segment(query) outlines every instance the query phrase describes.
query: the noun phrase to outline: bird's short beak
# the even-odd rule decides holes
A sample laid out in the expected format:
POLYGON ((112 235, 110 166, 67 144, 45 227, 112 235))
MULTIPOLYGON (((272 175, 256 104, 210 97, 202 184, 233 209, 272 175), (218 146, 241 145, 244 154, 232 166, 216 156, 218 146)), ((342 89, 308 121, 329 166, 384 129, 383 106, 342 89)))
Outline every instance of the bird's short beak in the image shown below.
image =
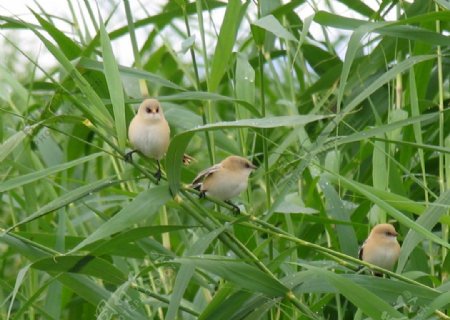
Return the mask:
POLYGON ((255 169, 259 168, 258 167, 251 163, 251 164, 250 168, 255 170, 255 169))

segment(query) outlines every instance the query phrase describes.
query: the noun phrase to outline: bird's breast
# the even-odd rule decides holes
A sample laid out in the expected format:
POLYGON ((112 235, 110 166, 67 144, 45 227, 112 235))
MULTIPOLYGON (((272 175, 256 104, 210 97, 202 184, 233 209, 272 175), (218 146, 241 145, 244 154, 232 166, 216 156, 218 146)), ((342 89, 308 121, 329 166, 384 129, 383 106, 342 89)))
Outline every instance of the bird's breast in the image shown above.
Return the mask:
POLYGON ((129 131, 129 138, 132 145, 143 154, 148 157, 153 158, 158 160, 162 158, 166 152, 169 144, 170 136, 170 131, 167 122, 163 121, 159 121, 158 123, 152 124, 154 123, 148 124, 144 122, 138 122, 133 125, 133 122, 130 126, 129 131))
MULTIPOLYGON (((365 256, 366 256, 364 260, 368 262, 388 270, 392 270, 393 267, 398 257, 399 253, 399 247, 398 243, 384 243, 386 244, 375 246, 371 246, 370 252, 366 252, 365 256)), ((365 248, 368 249, 370 248, 365 248)))
POLYGON ((240 175, 235 174, 225 171, 216 172, 209 177, 204 181, 204 188, 208 194, 218 199, 223 200, 228 200, 237 196, 244 190, 247 188, 247 177, 240 175))

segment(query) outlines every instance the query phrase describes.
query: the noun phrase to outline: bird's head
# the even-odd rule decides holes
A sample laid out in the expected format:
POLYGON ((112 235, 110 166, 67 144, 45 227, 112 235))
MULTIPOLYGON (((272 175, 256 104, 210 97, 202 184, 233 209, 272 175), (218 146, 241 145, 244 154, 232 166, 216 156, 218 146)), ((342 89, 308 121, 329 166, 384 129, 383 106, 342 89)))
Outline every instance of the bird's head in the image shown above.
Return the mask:
POLYGON ((138 116, 140 116, 144 121, 148 121, 152 122, 157 121, 164 119, 164 114, 161 106, 158 100, 154 99, 145 99, 141 104, 138 111, 138 116))
POLYGON ((376 237, 382 239, 388 240, 388 239, 396 241, 396 238, 398 234, 395 229, 393 225, 389 224, 377 224, 372 230, 370 236, 376 237))
POLYGON ((233 172, 241 172, 247 175, 248 177, 253 170, 257 168, 255 165, 245 158, 238 156, 229 156, 221 162, 222 167, 229 170, 233 172))

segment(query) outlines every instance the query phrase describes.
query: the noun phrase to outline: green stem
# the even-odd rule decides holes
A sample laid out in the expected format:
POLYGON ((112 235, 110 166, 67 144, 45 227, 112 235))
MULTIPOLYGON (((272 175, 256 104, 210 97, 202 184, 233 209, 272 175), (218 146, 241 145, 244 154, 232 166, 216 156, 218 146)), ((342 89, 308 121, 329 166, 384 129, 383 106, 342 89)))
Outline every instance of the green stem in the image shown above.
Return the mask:
MULTIPOLYGON (((189 49, 194 69, 195 76, 196 82, 196 90, 200 90, 201 85, 199 75, 194 48, 192 45, 189 49)), ((188 37, 191 37, 191 32, 185 4, 182 7, 186 29, 186 30, 188 37)))
MULTIPOLYGON (((261 129, 262 142, 263 150, 264 158, 263 156, 264 161, 264 165, 266 193, 266 201, 267 209, 269 209, 271 205, 271 191, 270 187, 269 164, 269 158, 267 142, 266 136, 267 136, 267 129, 261 129)), ((264 60, 263 55, 262 48, 260 48, 259 57, 260 79, 260 88, 261 110, 261 116, 263 119, 266 115, 264 87, 264 60)))
POLYGON ((91 7, 88 0, 84 0, 85 5, 87 10, 92 23, 96 31, 98 32, 99 28, 99 26, 96 20, 95 16, 91 7))
MULTIPOLYGON (((81 43, 84 43, 85 41, 82 33, 80 29, 80 24, 78 21, 77 16, 75 12, 74 8, 72 4, 72 1, 67 1, 68 6, 72 16, 74 22, 73 25, 79 38, 81 43)), ((34 79, 34 78, 35 77, 31 78, 34 79)))
MULTIPOLYGON (((262 128, 261 132, 262 138, 262 142, 264 158, 264 172, 266 192, 266 202, 267 210, 269 210, 271 203, 271 190, 270 186, 269 165, 269 158, 267 142, 266 135, 267 137, 267 130, 262 128)), ((259 65, 260 91, 261 107, 261 117, 265 119, 266 113, 265 98, 264 75, 264 59, 263 44, 258 47, 259 55, 258 53, 259 65)), ((258 19, 261 18, 261 5, 258 0, 258 19)))
MULTIPOLYGON (((202 1, 196 1, 197 16, 199 27, 200 34, 201 38, 203 58, 204 63, 206 84, 209 92, 209 62, 207 54, 207 50, 205 37, 205 33, 203 23, 203 16, 202 1)), ((209 131, 205 131, 205 136, 207 144, 210 161, 211 165, 215 163, 214 144, 214 136, 210 135, 209 131)), ((207 124, 208 122, 212 122, 211 109, 211 103, 212 102, 208 101, 208 108, 203 105, 202 104, 201 113, 203 124, 207 124)), ((187 18, 185 18, 188 34, 190 34, 187 18)), ((195 63, 194 66, 197 70, 197 66, 195 63)))
MULTIPOLYGON (((138 69, 142 69, 142 65, 141 61, 135 33, 134 23, 129 2, 129 0, 124 0, 124 3, 127 20, 130 38, 131 44, 132 46, 135 63, 135 65, 138 69)), ((143 79, 139 79, 140 91, 142 96, 149 96, 148 88, 145 80, 143 79)))
POLYGON ((315 314, 302 302, 298 299, 292 291, 290 291, 286 294, 286 298, 295 306, 302 312, 306 315, 307 315, 309 319, 320 319, 320 317, 319 317, 315 314))
MULTIPOLYGON (((442 61, 442 55, 441 46, 437 46, 437 62, 438 78, 438 82, 439 94, 438 92, 439 105, 438 105, 440 113, 439 114, 439 147, 445 147, 444 138, 444 88, 442 61)), ((439 184, 440 194, 443 194, 446 190, 445 173, 444 156, 443 152, 438 154, 439 170, 439 179, 438 177, 439 184)), ((449 229, 448 225, 443 223, 442 226, 442 236, 444 241, 448 242, 449 229)), ((442 263, 444 264, 448 251, 446 247, 442 247, 442 263)), ((436 33, 441 33, 440 20, 436 20, 436 33)), ((448 275, 448 272, 442 272, 441 276, 443 281, 445 281, 448 275)), ((439 12, 439 7, 437 3, 435 5, 435 10, 439 12)), ((444 265, 442 265, 442 270, 446 270, 444 265)))

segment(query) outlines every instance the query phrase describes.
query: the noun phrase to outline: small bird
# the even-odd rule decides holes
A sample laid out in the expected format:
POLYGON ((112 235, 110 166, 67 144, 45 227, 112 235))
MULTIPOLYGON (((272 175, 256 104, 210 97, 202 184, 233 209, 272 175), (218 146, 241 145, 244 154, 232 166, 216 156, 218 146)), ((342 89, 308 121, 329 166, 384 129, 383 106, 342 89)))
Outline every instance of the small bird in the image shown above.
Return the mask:
POLYGON ((125 155, 125 160, 129 162, 132 161, 132 153, 139 152, 149 158, 155 159, 157 162, 158 168, 154 175, 159 183, 161 175, 160 161, 167 151, 170 140, 170 128, 164 116, 163 110, 158 100, 154 99, 145 99, 140 105, 137 113, 130 123, 128 130, 128 134, 129 140, 132 145, 134 150, 125 155))
POLYGON ((207 194, 219 200, 221 200, 231 205, 235 211, 240 212, 240 209, 229 200, 238 195, 247 188, 249 174, 257 167, 248 160, 239 156, 229 156, 222 161, 222 162, 200 172, 190 186, 199 191, 200 191, 200 197, 204 197, 207 194))
MULTIPOLYGON (((398 234, 395 229, 391 224, 377 224, 371 231, 368 237, 359 250, 359 259, 388 270, 392 270, 400 254, 400 246, 396 238, 398 234)), ((374 272, 374 276, 382 276, 382 274, 374 272)))

